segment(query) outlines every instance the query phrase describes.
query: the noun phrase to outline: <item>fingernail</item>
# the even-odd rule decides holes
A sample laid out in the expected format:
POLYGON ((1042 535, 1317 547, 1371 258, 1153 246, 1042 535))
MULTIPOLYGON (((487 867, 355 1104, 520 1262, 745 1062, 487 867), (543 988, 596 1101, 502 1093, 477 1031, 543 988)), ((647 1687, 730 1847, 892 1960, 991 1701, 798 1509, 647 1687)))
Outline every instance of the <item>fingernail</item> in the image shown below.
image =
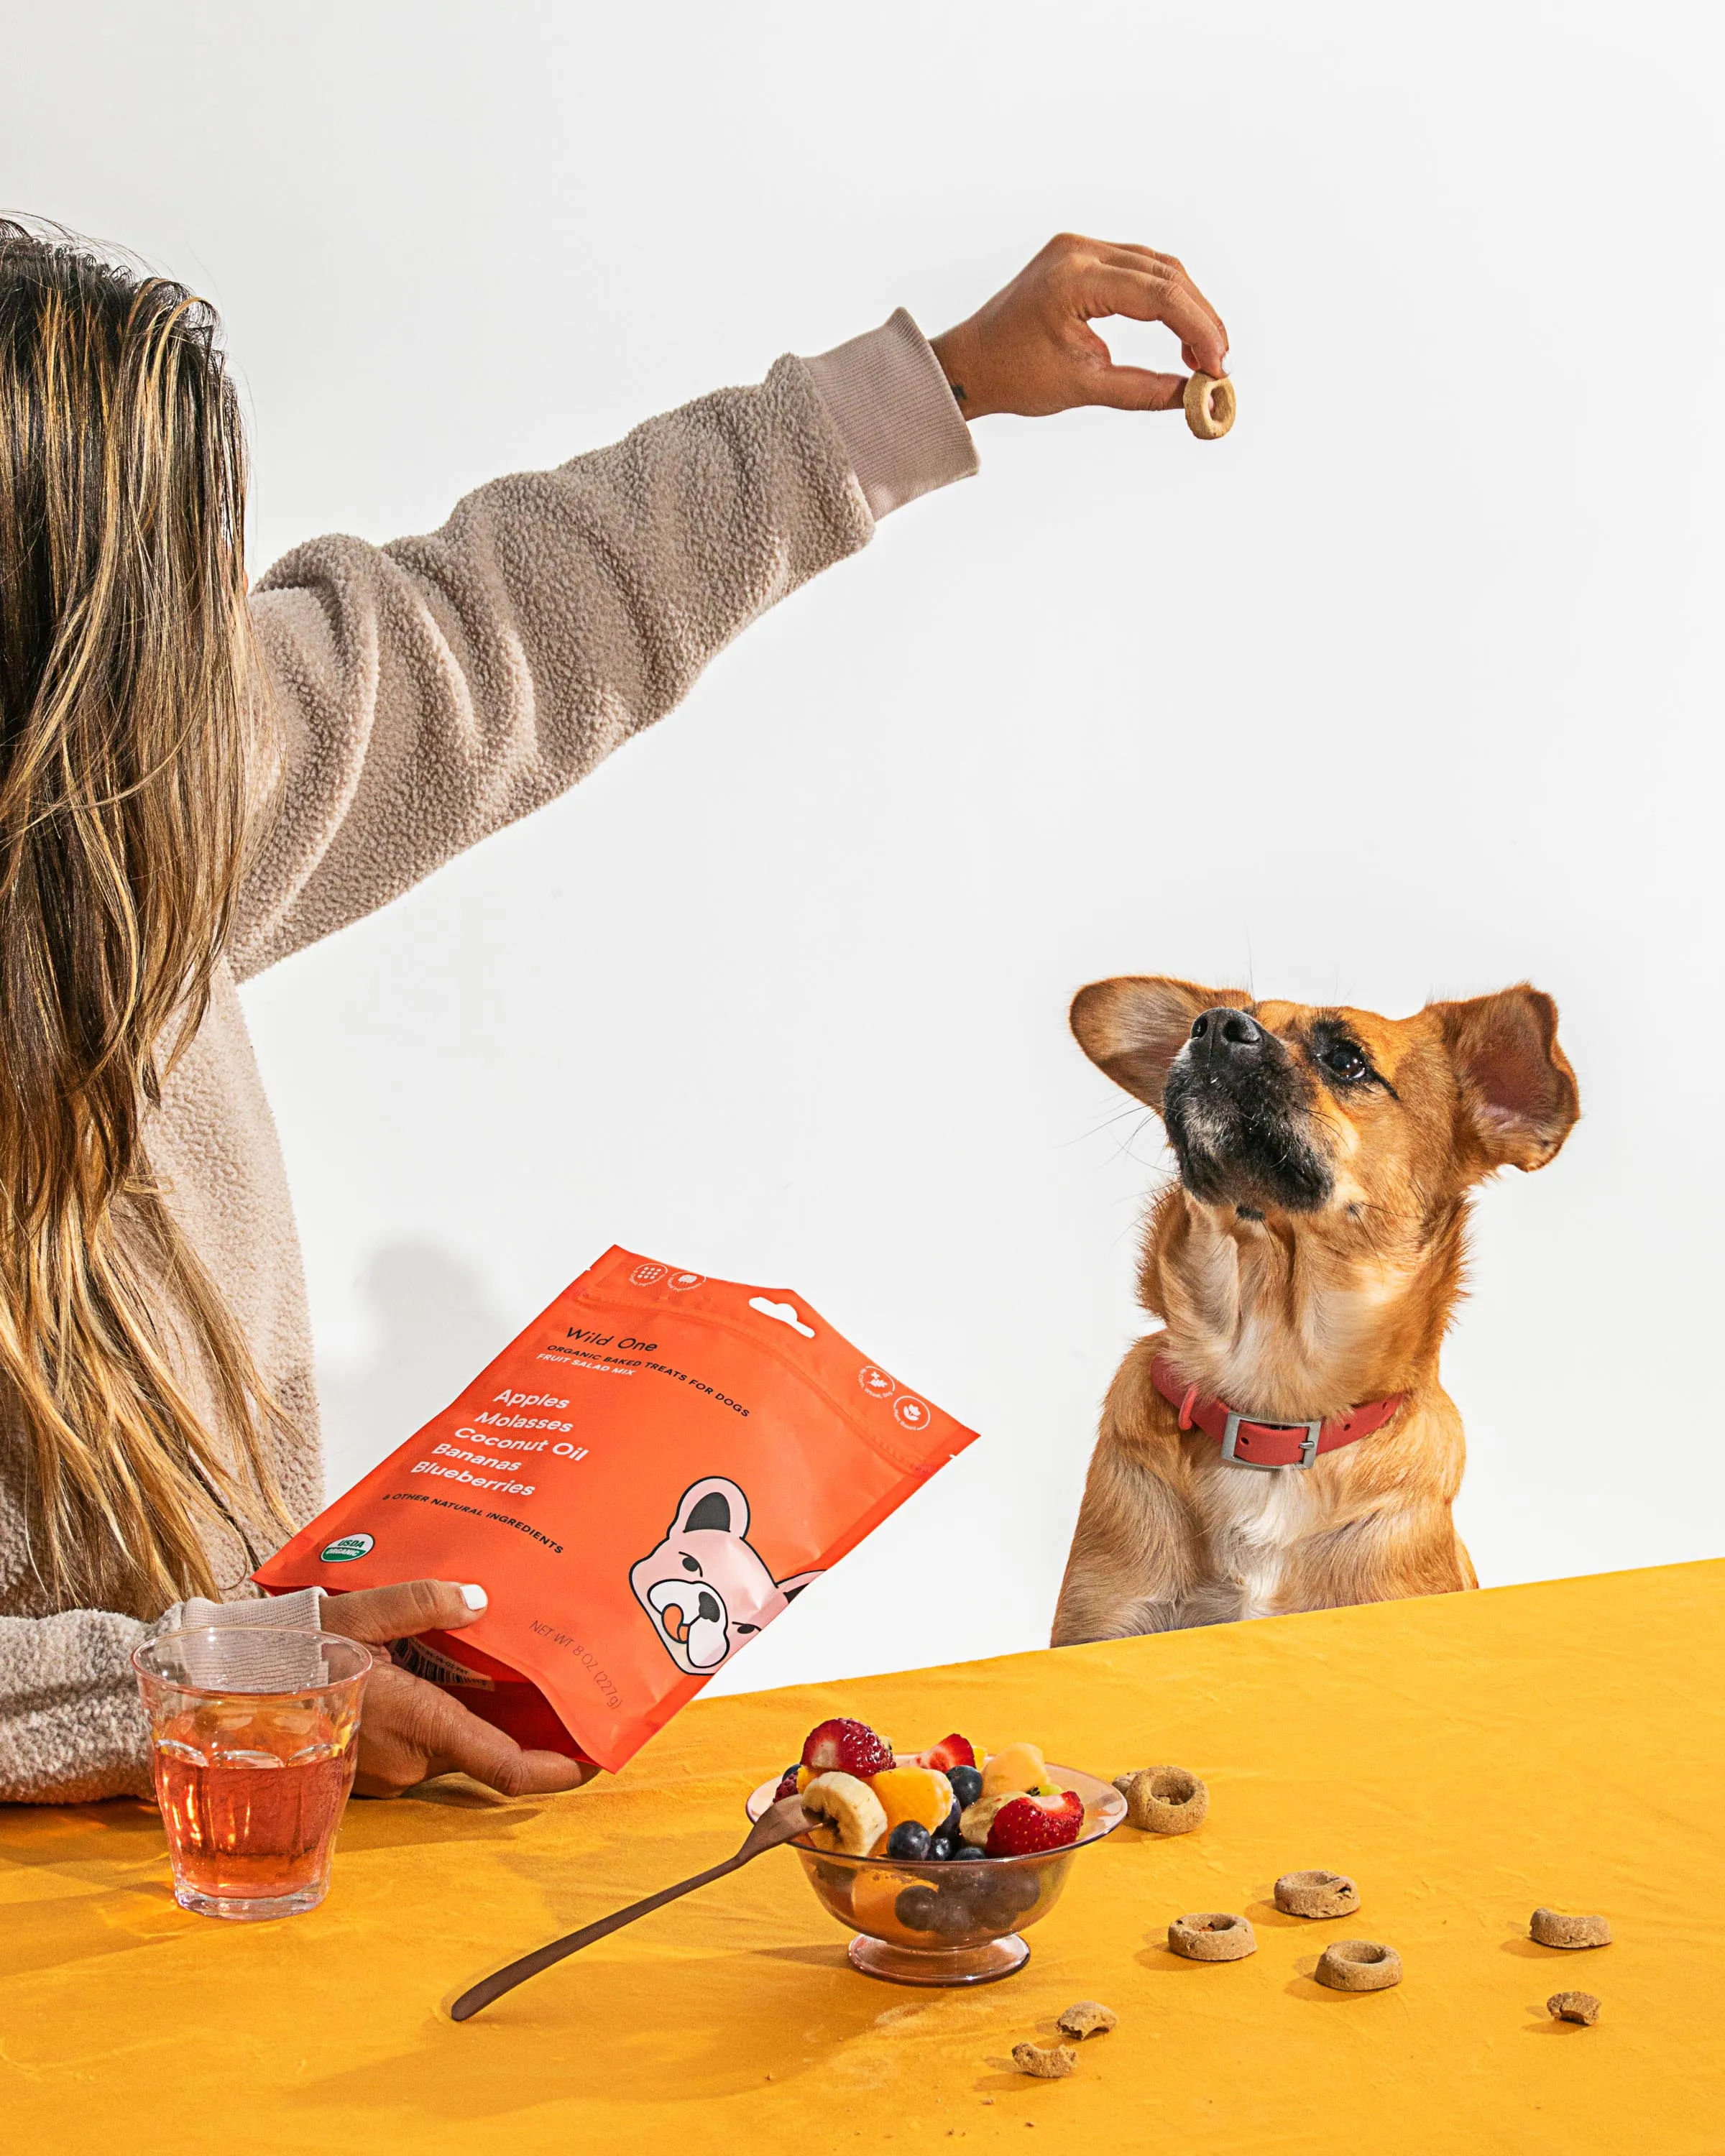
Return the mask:
POLYGON ((488 1596, 485 1589, 479 1584, 463 1584, 460 1589, 462 1599, 468 1608, 475 1611, 482 1611, 488 1607, 488 1596))

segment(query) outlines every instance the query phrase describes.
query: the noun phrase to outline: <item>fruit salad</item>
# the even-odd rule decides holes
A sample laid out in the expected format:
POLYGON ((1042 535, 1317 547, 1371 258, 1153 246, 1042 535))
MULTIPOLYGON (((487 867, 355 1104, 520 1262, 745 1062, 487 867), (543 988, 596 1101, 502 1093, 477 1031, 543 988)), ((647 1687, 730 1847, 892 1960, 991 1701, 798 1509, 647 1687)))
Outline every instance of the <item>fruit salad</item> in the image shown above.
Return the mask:
POLYGON ((886 1741, 860 1721, 835 1717, 809 1732, 798 1761, 786 1768, 774 1792, 775 1799, 797 1794, 814 1824, 804 1839, 823 1852, 913 1863, 971 1861, 1031 1856, 1076 1844, 1084 1827, 1084 1804, 1079 1794, 1053 1782, 1040 1750, 1032 1743, 1014 1743, 993 1753, 983 1753, 957 1732, 916 1754, 896 1755, 886 1741))

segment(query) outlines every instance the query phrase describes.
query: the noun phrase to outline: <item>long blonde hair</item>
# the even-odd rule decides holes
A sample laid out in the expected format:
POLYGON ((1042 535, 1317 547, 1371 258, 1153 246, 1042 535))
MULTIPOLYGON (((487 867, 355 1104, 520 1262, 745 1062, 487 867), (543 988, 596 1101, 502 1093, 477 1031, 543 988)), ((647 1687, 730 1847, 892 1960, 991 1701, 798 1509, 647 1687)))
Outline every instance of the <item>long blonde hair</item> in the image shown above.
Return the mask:
POLYGON ((249 1553, 288 1526, 271 1463, 275 1412, 237 1322, 169 1210, 145 1154, 147 1117, 204 1014, 244 868, 250 776, 260 725, 242 554, 246 469, 242 422, 210 307, 175 282, 138 273, 65 236, 0 220, 0 1413, 22 1424, 32 1562, 57 1607, 78 1599, 151 1616, 185 1593, 219 1593, 205 1543, 225 1525, 249 1553))

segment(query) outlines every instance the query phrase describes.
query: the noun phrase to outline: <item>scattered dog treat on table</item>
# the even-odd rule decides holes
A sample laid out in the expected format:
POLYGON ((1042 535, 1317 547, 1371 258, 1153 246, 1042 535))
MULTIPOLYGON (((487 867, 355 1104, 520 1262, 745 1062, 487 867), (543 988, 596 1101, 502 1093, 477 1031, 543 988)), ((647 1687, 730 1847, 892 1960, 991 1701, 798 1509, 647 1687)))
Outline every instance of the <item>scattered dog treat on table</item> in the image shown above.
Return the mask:
POLYGON ((1309 1870, 1285 1874, 1276 1881, 1274 1894, 1275 1905, 1284 1912, 1309 1918, 1333 1918, 1357 1912, 1360 1902, 1356 1883, 1348 1876, 1323 1870, 1309 1870))
POLYGON ((1205 1962, 1226 1962, 1244 1958, 1255 1951, 1256 1942, 1252 1927, 1245 1917, 1228 1912, 1189 1913, 1171 1922, 1167 1930, 1169 1949, 1185 1958, 1205 1962))
POLYGON ((1012 2056, 1014 2064, 1022 2073, 1036 2077, 1053 2079, 1066 2077, 1073 2073, 1077 2065, 1077 2051, 1069 2045, 1043 2048, 1025 2041, 1014 2046, 1012 2056))
POLYGON ((1114 1785, 1127 1800, 1127 1823, 1141 1830, 1161 1834, 1179 1834, 1191 1831, 1203 1824, 1208 1814, 1209 1792, 1203 1780, 1178 1766, 1162 1765, 1131 1771, 1114 1777, 1114 1785))
POLYGON ((1591 2026, 1598 2020, 1602 2002, 1594 1994, 1581 1991, 1567 1990, 1553 1994, 1547 2002, 1548 2010, 1554 2019, 1591 2026))
POLYGON ((1547 1947, 1569 1949, 1590 1948, 1610 1943, 1612 1935, 1608 1920, 1602 1914, 1567 1916, 1543 1905, 1533 1912, 1530 1922, 1530 1935, 1535 1942, 1547 1947))
POLYGON ((1353 1992, 1368 1992, 1391 1988, 1401 1982, 1403 1972, 1400 1957, 1394 1948, 1378 1943, 1362 1940, 1339 1941, 1326 1949, 1315 1970, 1316 1980, 1331 1989, 1353 1992))
POLYGON ((1230 429, 1236 414, 1236 393, 1231 379, 1214 377, 1196 372, 1188 380, 1182 400, 1189 429, 1199 439, 1219 439, 1230 429))
POLYGON ((1109 2009, 1096 2000, 1080 2001, 1065 2010, 1058 2018, 1056 2027, 1064 2034, 1081 2041, 1094 2035, 1110 2032, 1117 2026, 1117 2016, 1109 2009))

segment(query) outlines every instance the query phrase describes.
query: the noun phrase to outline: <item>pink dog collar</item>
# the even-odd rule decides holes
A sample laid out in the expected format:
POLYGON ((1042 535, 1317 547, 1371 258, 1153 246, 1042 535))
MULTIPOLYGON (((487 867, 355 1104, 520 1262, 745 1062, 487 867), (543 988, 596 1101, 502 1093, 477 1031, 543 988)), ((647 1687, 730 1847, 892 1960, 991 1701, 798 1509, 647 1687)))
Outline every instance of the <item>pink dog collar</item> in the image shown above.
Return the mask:
POLYGON ((1311 1466, 1318 1455, 1337 1450, 1374 1433, 1386 1424, 1405 1401, 1404 1393, 1358 1405, 1336 1419, 1284 1422, 1247 1417, 1216 1397, 1200 1394, 1196 1386, 1187 1384, 1164 1357, 1153 1357, 1151 1373, 1157 1391, 1179 1410, 1179 1427, 1183 1430, 1195 1426, 1221 1445, 1223 1460, 1240 1466, 1268 1470, 1311 1466))

